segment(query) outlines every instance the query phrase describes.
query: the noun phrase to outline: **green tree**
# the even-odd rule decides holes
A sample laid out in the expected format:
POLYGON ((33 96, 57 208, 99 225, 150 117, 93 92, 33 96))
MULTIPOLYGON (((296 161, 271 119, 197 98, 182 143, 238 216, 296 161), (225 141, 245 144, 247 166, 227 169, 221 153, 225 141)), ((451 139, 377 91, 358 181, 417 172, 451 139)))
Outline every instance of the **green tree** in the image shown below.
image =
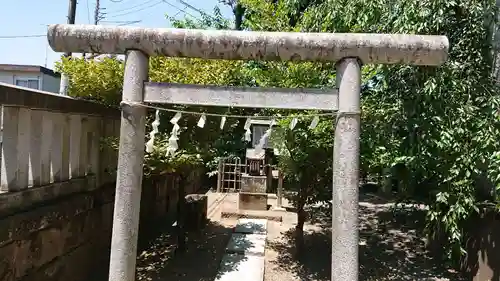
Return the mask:
MULTIPOLYGON (((475 0, 453 1, 436 0, 426 1, 411 0, 375 1, 361 0, 347 1, 343 0, 315 1, 299 14, 294 0, 273 1, 242 0, 245 7, 245 27, 251 30, 328 32, 407 33, 447 35, 451 45, 448 61, 442 67, 392 66, 363 66, 364 89, 362 96, 362 168, 376 177, 386 168, 402 164, 409 172, 404 186, 431 199, 431 207, 428 213, 428 229, 431 233, 444 232, 449 239, 449 254, 463 251, 462 246, 464 235, 462 223, 486 201, 496 202, 498 209, 499 193, 499 159, 500 143, 494 140, 500 136, 498 110, 499 103, 498 88, 491 76, 493 62, 491 56, 491 25, 495 18, 495 0, 481 1, 475 0), (295 25, 290 25, 290 15, 300 15, 295 25)), ((278 83, 300 86, 304 85, 302 77, 286 78, 291 72, 300 73, 301 69, 310 76, 321 78, 315 86, 322 87, 331 84, 335 75, 331 67, 317 64, 311 69, 309 64, 263 63, 253 72, 271 74, 267 77, 257 76, 258 83, 263 84, 284 81, 278 83)))
MULTIPOLYGON (((444 232, 450 240, 447 254, 461 253, 464 236, 462 223, 487 202, 499 207, 500 165, 500 151, 499 89, 492 78, 491 25, 495 18, 495 1, 396 0, 386 1, 351 0, 309 1, 282 0, 272 1, 242 0, 238 1, 244 11, 241 26, 245 30, 331 32, 408 33, 447 35, 451 45, 448 61, 441 67, 394 66, 363 66, 361 166, 368 174, 377 177, 384 168, 402 164, 409 172, 404 186, 429 198, 428 227, 430 234, 444 232)), ((151 62, 151 76, 156 81, 225 85, 271 86, 285 87, 334 87, 335 71, 333 65, 316 63, 214 61, 153 58, 151 62)), ((74 60, 70 62, 63 62, 62 69, 69 74, 73 82, 69 93, 78 96, 85 96, 116 105, 121 89, 123 63, 117 60, 101 63, 74 60), (101 79, 108 74, 111 79, 101 79)), ((286 133, 285 144, 296 143, 289 157, 280 158, 280 165, 285 168, 299 186, 312 187, 305 198, 319 199, 319 194, 327 194, 314 182, 307 183, 304 179, 311 180, 316 172, 309 166, 298 176, 291 167, 299 167, 292 159, 306 159, 320 147, 325 151, 331 148, 331 134, 303 131, 298 125, 297 131, 286 133)), ((235 151, 245 146, 241 141, 226 142, 232 137, 242 135, 242 126, 237 126, 225 136, 217 130, 218 120, 207 126, 209 134, 203 134, 194 126, 196 118, 183 120, 183 134, 199 138, 200 142, 183 143, 181 147, 194 152, 213 150, 218 140, 224 140, 217 152, 207 152, 206 155, 221 155, 221 151, 235 151)), ((175 26, 190 28, 230 28, 229 22, 207 18, 209 22, 178 21, 175 26)), ((286 111, 265 110, 264 114, 290 114, 286 111)), ((329 172, 319 175, 324 182, 331 176, 329 172)), ((285 130, 288 119, 279 124, 285 130)), ((206 109, 201 110, 229 111, 229 109, 206 109)))
POLYGON ((113 107, 118 107, 121 100, 121 94, 123 83, 123 77, 124 65, 122 60, 106 57, 93 60, 87 60, 83 58, 73 58, 69 60, 63 57, 62 60, 56 63, 56 67, 57 71, 68 74, 70 78, 70 82, 68 92, 69 96, 95 101, 113 107))
MULTIPOLYGON (((74 58, 70 60, 64 59, 56 64, 58 71, 66 73, 70 78, 69 96, 92 100, 113 107, 118 107, 121 100, 124 64, 123 60, 115 57, 105 57, 96 59, 74 58)), ((238 61, 209 60, 157 57, 150 57, 150 81, 161 82, 212 85, 247 85, 249 80, 242 70, 243 62, 238 61)), ((200 129, 196 125, 201 115, 194 115, 184 114, 179 123, 181 130, 179 146, 184 152, 202 156, 208 169, 214 169, 217 165, 217 158, 231 154, 238 153, 242 154, 246 143, 239 138, 234 139, 234 135, 243 135, 243 127, 238 120, 228 119, 224 130, 219 130, 220 118, 208 117, 204 128, 200 129)), ((212 16, 202 15, 200 19, 195 20, 187 19, 177 19, 167 16, 173 26, 178 28, 221 29, 229 28, 230 22, 222 17, 219 10, 215 9, 212 16)), ((252 115, 256 110, 212 107, 173 106, 166 106, 170 109, 224 114, 252 115)), ((157 138, 159 143, 168 139, 168 133, 173 129, 169 121, 175 113, 161 111, 160 131, 164 134, 159 134, 157 138)), ((147 168, 145 172, 158 171, 160 167, 166 168, 160 163, 171 161, 157 154, 147 155, 147 163, 157 165, 147 168)), ((147 127, 149 134, 150 125, 153 120, 153 111, 149 110, 147 127)))
POLYGON ((305 206, 319 202, 328 202, 331 198, 332 167, 331 158, 333 154, 333 122, 331 117, 324 118, 313 130, 308 127, 312 121, 312 117, 303 117, 297 116, 297 125, 291 130, 290 125, 293 119, 284 119, 279 122, 279 127, 272 130, 271 139, 273 145, 279 153, 277 157, 279 168, 283 171, 286 176, 287 189, 293 191, 292 196, 288 196, 297 211, 297 224, 295 229, 296 257, 300 258, 304 250, 304 232, 303 228, 308 216, 305 206))

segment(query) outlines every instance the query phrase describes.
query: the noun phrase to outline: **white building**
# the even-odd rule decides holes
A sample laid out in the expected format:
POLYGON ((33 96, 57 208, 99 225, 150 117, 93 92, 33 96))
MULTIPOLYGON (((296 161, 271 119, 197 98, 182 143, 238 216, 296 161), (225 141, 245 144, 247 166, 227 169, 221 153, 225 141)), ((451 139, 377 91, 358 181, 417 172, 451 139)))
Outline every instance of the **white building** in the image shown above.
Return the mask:
POLYGON ((0 82, 44 91, 55 93, 59 93, 60 81, 61 75, 50 69, 41 66, 27 65, 0 64, 0 82))

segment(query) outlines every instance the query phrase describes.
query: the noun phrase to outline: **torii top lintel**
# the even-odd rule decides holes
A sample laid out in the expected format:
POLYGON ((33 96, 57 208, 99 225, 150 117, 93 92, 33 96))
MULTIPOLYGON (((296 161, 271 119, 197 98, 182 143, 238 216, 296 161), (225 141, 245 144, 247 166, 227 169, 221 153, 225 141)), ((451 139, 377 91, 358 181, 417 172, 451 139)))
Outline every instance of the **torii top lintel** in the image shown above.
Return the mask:
POLYGON ((111 54, 123 54, 129 50, 139 50, 148 55, 162 55, 170 57, 183 57, 213 59, 242 60, 297 61, 312 61, 335 62, 346 57, 356 57, 366 64, 394 64, 398 63, 418 65, 440 65, 446 61, 448 54, 449 42, 446 36, 395 34, 328 33, 268 32, 237 31, 231 30, 205 30, 158 28, 121 27, 86 25, 77 25, 57 24, 49 26, 47 36, 51 48, 57 52, 77 52, 111 54))

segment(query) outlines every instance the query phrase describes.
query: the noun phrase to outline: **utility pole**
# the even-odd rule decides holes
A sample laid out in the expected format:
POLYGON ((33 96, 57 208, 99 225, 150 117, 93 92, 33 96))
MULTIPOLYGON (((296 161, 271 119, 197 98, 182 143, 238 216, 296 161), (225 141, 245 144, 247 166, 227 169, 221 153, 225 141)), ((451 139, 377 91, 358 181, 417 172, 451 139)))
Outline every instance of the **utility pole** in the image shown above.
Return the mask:
POLYGON ((96 0, 96 3, 94 13, 94 24, 97 25, 98 25, 99 21, 101 20, 100 7, 100 0, 96 0))
MULTIPOLYGON (((96 0, 95 8, 94 13, 94 25, 98 25, 100 21, 104 18, 101 12, 100 0, 96 0)), ((92 59, 96 57, 96 54, 92 53, 89 58, 90 59, 92 59)))
MULTIPOLYGON (((98 25, 100 21, 104 18, 101 12, 100 0, 96 0, 94 12, 94 25, 98 25)), ((83 53, 83 57, 86 59, 92 59, 95 58, 96 55, 92 53, 90 55, 88 58, 86 57, 86 53, 83 53)), ((90 19, 88 20, 90 21, 90 19)), ((90 24, 90 22, 88 23, 90 24)))
MULTIPOLYGON (((96 0, 96 2, 94 12, 94 25, 98 25, 101 19, 102 19, 100 11, 101 10, 100 5, 100 0, 96 0)), ((82 55, 85 59, 86 57, 86 53, 83 53, 82 55)), ((90 23, 90 18, 89 20, 89 25, 90 23)), ((92 57, 93 56, 89 57, 92 58, 92 57)))
MULTIPOLYGON (((68 10, 67 23, 69 24, 73 24, 75 23, 76 13, 77 0, 69 0, 69 6, 68 10)), ((69 84, 69 78, 63 73, 62 72, 61 79, 59 93, 62 95, 67 95, 67 92, 69 84)), ((71 58, 72 52, 68 52, 64 54, 64 57, 69 58, 71 58)))

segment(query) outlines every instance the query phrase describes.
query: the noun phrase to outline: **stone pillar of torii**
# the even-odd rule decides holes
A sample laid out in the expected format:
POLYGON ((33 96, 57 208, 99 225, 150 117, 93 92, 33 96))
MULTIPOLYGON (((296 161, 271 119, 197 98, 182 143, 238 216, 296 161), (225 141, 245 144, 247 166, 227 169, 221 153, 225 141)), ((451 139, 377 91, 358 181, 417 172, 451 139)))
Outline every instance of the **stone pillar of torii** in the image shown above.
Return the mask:
POLYGON ((146 111, 141 103, 158 103, 265 108, 336 110, 333 163, 332 224, 332 258, 331 281, 358 281, 358 206, 361 64, 403 64, 437 66, 446 61, 449 47, 448 39, 444 36, 392 34, 360 34, 265 32, 214 30, 157 29, 84 25, 51 25, 48 30, 48 41, 54 51, 126 55, 122 103, 122 113, 110 266, 109 281, 135 281, 135 271, 145 137, 145 121, 146 111), (336 62, 337 88, 326 91, 302 89, 268 89, 237 87, 225 87, 156 83, 148 83, 149 56, 157 56, 237 60, 299 61, 336 62))

